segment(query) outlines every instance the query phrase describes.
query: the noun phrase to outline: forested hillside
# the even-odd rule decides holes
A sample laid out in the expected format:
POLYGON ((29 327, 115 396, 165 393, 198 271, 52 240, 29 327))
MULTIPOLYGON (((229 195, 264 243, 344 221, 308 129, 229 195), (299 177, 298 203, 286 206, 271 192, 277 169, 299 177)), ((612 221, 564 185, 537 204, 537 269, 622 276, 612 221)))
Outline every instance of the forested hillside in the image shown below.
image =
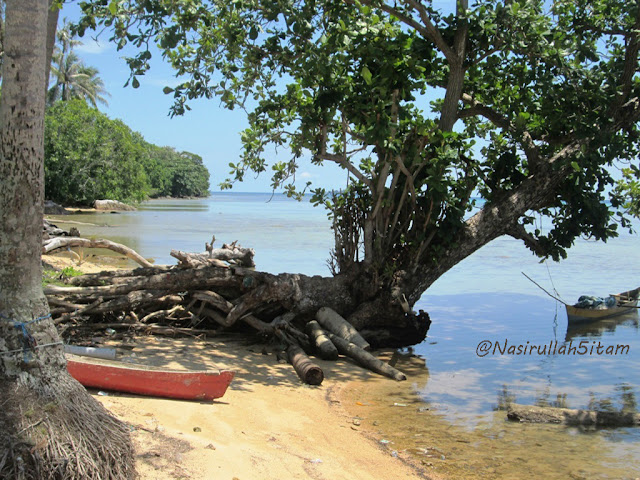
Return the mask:
POLYGON ((91 205, 94 200, 107 198, 127 202, 138 202, 150 197, 164 196, 183 197, 193 197, 207 196, 209 188, 209 172, 198 155, 188 152, 179 152, 170 147, 160 147, 146 142, 140 134, 133 131, 120 120, 113 120, 81 100, 57 101, 47 111, 45 121, 45 193, 47 198, 63 205, 91 205))

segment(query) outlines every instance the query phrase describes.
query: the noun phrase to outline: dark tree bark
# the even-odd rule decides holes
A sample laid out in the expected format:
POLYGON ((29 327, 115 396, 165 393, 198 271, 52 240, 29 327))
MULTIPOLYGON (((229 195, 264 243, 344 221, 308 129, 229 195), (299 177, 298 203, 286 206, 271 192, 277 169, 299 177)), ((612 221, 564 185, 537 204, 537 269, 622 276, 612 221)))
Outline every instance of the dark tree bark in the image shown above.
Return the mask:
POLYGON ((18 479, 79 478, 130 478, 134 476, 133 453, 127 428, 116 420, 75 381, 68 374, 60 340, 49 316, 48 306, 41 287, 41 250, 44 184, 44 119, 48 0, 7 0, 2 87, 0 102, 0 268, 0 424, 0 477, 18 479))

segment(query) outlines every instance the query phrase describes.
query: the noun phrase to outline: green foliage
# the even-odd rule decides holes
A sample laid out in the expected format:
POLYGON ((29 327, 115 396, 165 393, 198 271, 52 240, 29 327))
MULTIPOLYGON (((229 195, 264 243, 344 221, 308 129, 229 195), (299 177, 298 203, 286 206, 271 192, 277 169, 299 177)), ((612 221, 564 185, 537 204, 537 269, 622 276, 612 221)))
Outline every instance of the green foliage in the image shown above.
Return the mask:
POLYGON ((47 105, 50 106, 58 100, 83 99, 95 108, 99 102, 107 106, 108 102, 105 97, 109 95, 104 88, 104 84, 98 75, 98 69, 85 65, 73 51, 74 47, 81 43, 73 38, 69 25, 65 23, 63 27, 57 31, 57 44, 54 50, 52 59, 51 72, 54 82, 47 92, 47 105))
POLYGON ((97 199, 111 199, 127 202, 139 202, 146 198, 149 188, 149 181, 144 167, 147 154, 146 146, 141 138, 137 136, 120 120, 112 120, 80 99, 57 103, 47 111, 45 119, 45 191, 47 198, 65 205, 90 205, 97 199))
POLYGON ((169 147, 158 147, 145 141, 139 133, 134 132, 120 120, 112 120, 94 108, 89 107, 83 100, 72 100, 67 102, 58 102, 47 111, 45 121, 45 190, 47 198, 65 205, 91 205, 97 199, 111 199, 126 202, 139 202, 150 196, 172 196, 176 197, 207 196, 209 187, 209 173, 199 156, 188 152, 177 152, 169 147))
POLYGON ((170 147, 160 147, 148 144, 150 165, 147 169, 150 177, 152 189, 151 197, 169 196, 174 197, 205 197, 209 195, 209 173, 199 156, 189 152, 178 152, 170 147))
POLYGON ((43 270, 42 286, 44 287, 48 285, 65 285, 65 279, 71 278, 83 275, 83 273, 77 270, 71 266, 68 266, 59 271, 47 269, 43 270))
POLYGON ((615 193, 620 198, 620 202, 622 205, 629 213, 637 218, 640 218, 640 170, 637 166, 633 165, 631 167, 622 170, 623 178, 617 182, 616 186, 615 193))
POLYGON ((466 235, 465 222, 476 194, 487 200, 483 217, 492 230, 477 242, 486 242, 504 233, 523 239, 536 254, 559 259, 580 235, 604 240, 617 235, 612 213, 624 204, 621 191, 615 191, 609 170, 618 162, 638 158, 640 105, 639 56, 640 46, 640 7, 636 1, 521 0, 507 3, 494 0, 458 1, 456 11, 438 11, 430 1, 324 0, 294 0, 287 2, 186 0, 182 2, 147 0, 109 3, 94 1, 81 2, 85 15, 78 27, 80 33, 101 23, 111 27, 120 49, 130 42, 142 51, 128 60, 133 80, 149 68, 147 42, 155 41, 184 83, 164 91, 175 98, 172 114, 184 114, 193 98, 218 96, 228 109, 247 108, 249 127, 242 134, 244 150, 241 160, 230 164, 231 176, 222 186, 229 187, 250 172, 272 171, 272 186, 295 196, 294 180, 301 156, 309 156, 316 165, 330 160, 346 170, 357 187, 331 197, 321 189, 314 189, 313 202, 328 206, 336 217, 347 211, 350 219, 358 218, 366 255, 374 264, 405 265, 433 262, 466 241, 471 252, 476 248, 466 235), (267 147, 289 152, 290 157, 268 165, 267 147), (534 224, 539 215, 550 217, 554 226, 545 232, 534 224), (500 211, 501 221, 492 220, 492 211, 500 211))

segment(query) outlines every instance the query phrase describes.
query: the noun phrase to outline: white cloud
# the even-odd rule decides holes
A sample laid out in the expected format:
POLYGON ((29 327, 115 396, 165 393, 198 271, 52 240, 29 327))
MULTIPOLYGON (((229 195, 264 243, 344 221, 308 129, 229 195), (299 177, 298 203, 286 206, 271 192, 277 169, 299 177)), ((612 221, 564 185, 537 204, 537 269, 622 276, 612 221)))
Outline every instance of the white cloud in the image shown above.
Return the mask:
POLYGON ((298 176, 302 179, 308 179, 313 178, 313 175, 311 173, 307 172, 303 172, 298 176))
POLYGON ((82 43, 75 48, 79 51, 83 53, 90 54, 100 54, 112 48, 112 44, 108 42, 100 42, 94 39, 89 38, 82 41, 82 43))
POLYGON ((182 80, 176 77, 157 77, 150 76, 146 77, 140 77, 140 81, 148 83, 150 85, 162 87, 168 86, 174 88, 181 84, 182 80))

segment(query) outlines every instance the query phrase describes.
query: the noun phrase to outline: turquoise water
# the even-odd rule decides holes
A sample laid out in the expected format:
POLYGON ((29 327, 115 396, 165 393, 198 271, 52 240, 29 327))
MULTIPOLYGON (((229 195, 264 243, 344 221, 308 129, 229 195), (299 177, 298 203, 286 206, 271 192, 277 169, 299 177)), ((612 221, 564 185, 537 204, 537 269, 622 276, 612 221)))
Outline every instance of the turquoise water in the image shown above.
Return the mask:
MULTIPOLYGON (((580 329, 569 328, 564 307, 539 289, 524 276, 523 271, 546 289, 572 303, 582 294, 608 295, 640 286, 640 240, 636 234, 621 232, 620 237, 605 244, 580 239, 565 261, 541 263, 518 242, 505 236, 486 246, 439 279, 414 307, 429 312, 433 322, 426 341, 413 349, 424 360, 429 380, 412 385, 421 398, 431 406, 431 411, 452 424, 472 429, 494 418, 493 410, 507 398, 518 403, 559 405, 573 408, 638 409, 640 390, 640 327, 637 313, 601 322, 580 329), (480 357, 475 349, 485 339, 505 350, 510 346, 527 348, 527 354, 501 354, 498 349, 480 357), (614 356, 605 354, 607 348, 627 347, 614 356), (563 345, 569 354, 557 353, 563 345)), ((100 226, 79 225, 81 234, 103 236, 128 245, 160 264, 176 263, 169 253, 171 249, 200 252, 215 233, 217 246, 237 240, 242 246, 255 248, 257 269, 273 272, 297 272, 309 275, 330 275, 326 262, 333 244, 332 232, 324 210, 278 196, 260 194, 218 193, 208 199, 188 200, 158 200, 145 203, 136 213, 74 215, 70 219, 100 226)), ((613 444, 625 444, 640 458, 640 435, 637 429, 602 430, 598 435, 613 444)))

